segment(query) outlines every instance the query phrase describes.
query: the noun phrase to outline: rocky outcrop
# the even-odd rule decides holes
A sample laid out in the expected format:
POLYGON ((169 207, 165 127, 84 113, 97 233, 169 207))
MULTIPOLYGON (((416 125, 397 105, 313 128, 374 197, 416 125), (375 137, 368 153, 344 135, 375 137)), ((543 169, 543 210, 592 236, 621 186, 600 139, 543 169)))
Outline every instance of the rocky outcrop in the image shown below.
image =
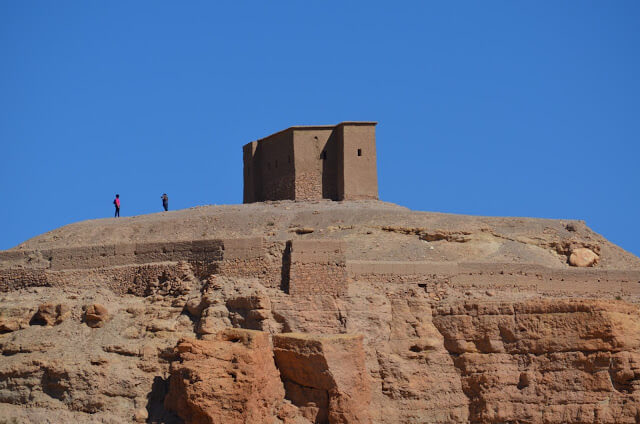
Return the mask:
POLYGON ((59 324, 70 316, 70 311, 68 306, 63 304, 57 304, 48 303, 39 305, 37 310, 31 320, 31 325, 44 325, 51 326, 59 324))
MULTIPOLYGON (((413 300, 391 299, 387 327, 359 327, 369 336, 368 353, 360 335, 274 334, 272 352, 266 333, 243 330, 224 330, 212 341, 188 341, 177 345, 182 364, 175 365, 168 399, 190 398, 213 420, 204 422, 241 422, 223 405, 234 405, 234 411, 246 411, 252 387, 265 385, 265 393, 275 393, 261 405, 280 405, 265 408, 275 417, 289 410, 289 416, 321 423, 414 422, 543 423, 636 423, 640 414, 640 318, 637 307, 618 302, 555 300, 456 302, 434 305, 415 292, 413 300), (234 359, 240 350, 248 357, 274 358, 277 370, 270 361, 261 365, 269 376, 244 369, 248 363, 234 359), (244 380, 231 382, 231 369, 243 375, 244 380), (372 354, 377 361, 370 371, 366 365, 372 354), (383 339, 375 334, 381 329, 387 336, 383 339), (184 379, 184 366, 190 370, 184 379), (372 393, 379 386, 383 392, 372 393), (371 413, 381 409, 381 415, 371 413)), ((201 422, 187 414, 180 413, 184 419, 201 422)), ((254 413, 258 423, 267 415, 254 413)))
POLYGON ((86 324, 90 327, 95 328, 102 327, 109 318, 109 314, 107 309, 103 305, 97 304, 88 305, 85 309, 84 320, 86 324))
POLYGON ((274 364, 270 338, 268 333, 250 330, 227 329, 219 333, 214 340, 181 340, 175 348, 180 360, 172 365, 168 394, 165 401, 165 407, 174 411, 186 422, 195 424, 214 423, 262 423, 273 422, 273 418, 280 415, 287 416, 291 409, 284 403, 284 392, 279 373, 274 364))
POLYGON ((444 337, 444 343, 461 375, 463 389, 469 400, 469 418, 471 422, 493 423, 516 422, 539 423, 636 423, 640 417, 640 316, 637 308, 618 302, 537 300, 525 302, 472 302, 440 307, 434 313, 433 322, 444 337))
POLYGON ((26 307, 0 307, 0 334, 10 333, 11 332, 16 331, 27 326, 30 319, 30 308, 26 307))
POLYGON ((379 394, 374 392, 374 403, 382 405, 382 410, 377 418, 378 422, 391 423, 398 422, 467 423, 469 401, 462 388, 459 374, 455 368, 453 359, 444 346, 444 338, 432 322, 432 304, 425 297, 424 291, 413 290, 401 296, 394 296, 389 299, 382 297, 374 298, 364 291, 366 297, 376 302, 356 303, 357 310, 367 310, 367 304, 371 311, 350 313, 351 320, 356 321, 349 326, 368 328, 369 344, 376 354, 369 362, 371 369, 376 370, 374 376, 378 378, 379 394), (367 321, 360 321, 366 312, 367 321), (388 314, 380 314, 386 310, 388 314))
POLYGON ((577 248, 571 251, 569 258, 569 264, 573 266, 580 267, 588 267, 592 266, 596 264, 599 258, 599 256, 590 249, 586 248, 577 248))
POLYGON ((370 388, 371 382, 365 366, 365 356, 362 343, 363 337, 359 335, 329 335, 323 336, 304 334, 281 334, 274 336, 274 350, 276 363, 283 379, 288 399, 294 403, 311 422, 345 423, 371 423, 369 411, 371 398, 370 388))
POLYGON ((275 349, 271 345, 270 334, 261 331, 238 329, 225 329, 209 340, 182 339, 175 348, 178 359, 172 366, 168 392, 164 405, 188 423, 271 423, 276 421, 286 423, 327 423, 331 424, 370 423, 370 379, 364 365, 364 353, 361 335, 344 335, 322 336, 291 334, 274 336, 275 349))

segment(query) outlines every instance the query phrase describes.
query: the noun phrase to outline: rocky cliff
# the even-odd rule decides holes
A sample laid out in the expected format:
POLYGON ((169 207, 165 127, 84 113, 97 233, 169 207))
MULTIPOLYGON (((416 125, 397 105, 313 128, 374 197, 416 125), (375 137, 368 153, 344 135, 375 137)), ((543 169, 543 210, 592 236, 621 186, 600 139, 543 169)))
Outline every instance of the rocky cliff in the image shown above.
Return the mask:
POLYGON ((640 423, 640 260, 591 231, 582 221, 517 218, 488 218, 416 212, 380 201, 340 202, 320 201, 208 207, 129 218, 88 221, 66 226, 28 241, 0 255, 0 422, 312 423, 640 423))

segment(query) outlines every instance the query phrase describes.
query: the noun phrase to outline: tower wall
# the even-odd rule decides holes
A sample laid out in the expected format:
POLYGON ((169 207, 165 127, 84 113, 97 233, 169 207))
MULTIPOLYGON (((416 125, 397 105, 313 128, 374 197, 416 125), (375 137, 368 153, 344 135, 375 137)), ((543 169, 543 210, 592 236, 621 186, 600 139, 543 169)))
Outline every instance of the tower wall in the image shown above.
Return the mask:
POLYGON ((317 129, 294 129, 295 174, 295 200, 311 200, 322 199, 325 185, 330 184, 335 184, 335 181, 331 181, 324 178, 328 168, 334 168, 337 160, 336 151, 335 147, 331 146, 329 142, 332 134, 332 128, 322 128, 317 129))
POLYGON ((271 200, 312 200, 327 199, 338 200, 361 199, 378 199, 375 139, 375 122, 345 122, 334 126, 300 127, 292 127, 257 141, 248 144, 243 147, 244 173, 244 203, 271 200))
POLYGON ((268 138, 250 143, 244 146, 244 203, 269 200, 295 199, 295 171, 294 164, 293 131, 289 129, 268 137, 268 138))
POLYGON ((338 197, 342 200, 369 199, 378 199, 378 190, 376 160, 375 129, 375 123, 342 123, 336 129, 338 135, 340 156, 339 160, 338 183, 338 197))

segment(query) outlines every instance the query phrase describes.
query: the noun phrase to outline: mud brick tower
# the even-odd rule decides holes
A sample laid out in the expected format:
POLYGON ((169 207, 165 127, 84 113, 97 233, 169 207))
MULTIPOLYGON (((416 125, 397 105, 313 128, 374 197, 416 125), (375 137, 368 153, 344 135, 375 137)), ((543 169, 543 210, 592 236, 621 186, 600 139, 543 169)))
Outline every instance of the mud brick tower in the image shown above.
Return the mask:
POLYGON ((305 200, 328 199, 337 200, 378 199, 376 159, 375 130, 376 122, 343 122, 334 126, 294 126, 243 146, 244 176, 244 203, 249 203, 268 200, 305 200))

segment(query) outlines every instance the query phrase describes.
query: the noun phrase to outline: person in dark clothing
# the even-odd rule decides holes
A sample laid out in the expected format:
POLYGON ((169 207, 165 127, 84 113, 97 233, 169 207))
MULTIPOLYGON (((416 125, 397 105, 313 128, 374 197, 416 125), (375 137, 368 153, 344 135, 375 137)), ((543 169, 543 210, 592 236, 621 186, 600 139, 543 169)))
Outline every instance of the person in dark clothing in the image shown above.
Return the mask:
POLYGON ((113 203, 115 206, 115 213, 114 217, 120 217, 120 203, 119 194, 116 194, 116 197, 113 203))
POLYGON ((168 211, 168 197, 166 193, 164 193, 161 197, 164 210, 167 211, 168 211))

